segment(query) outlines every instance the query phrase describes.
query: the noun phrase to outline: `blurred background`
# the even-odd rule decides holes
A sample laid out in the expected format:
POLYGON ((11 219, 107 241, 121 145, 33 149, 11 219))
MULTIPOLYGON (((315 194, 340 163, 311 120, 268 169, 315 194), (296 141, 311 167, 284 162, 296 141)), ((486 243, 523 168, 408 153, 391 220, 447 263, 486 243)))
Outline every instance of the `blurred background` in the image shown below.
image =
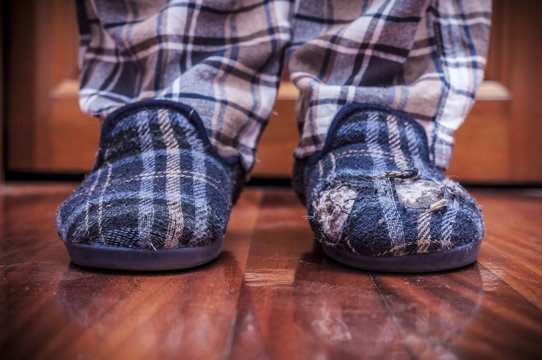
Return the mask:
MULTIPOLYGON (((4 181, 25 180, 78 180, 91 168, 97 148, 99 133, 98 121, 81 113, 77 101, 78 79, 77 61, 78 53, 78 38, 74 0, 19 0, 2 2, 0 97, 2 130, 0 152, 0 172, 4 181)), ((497 0, 493 5, 493 23, 485 81, 481 86, 476 103, 463 127, 457 132, 454 156, 448 174, 465 184, 474 185, 542 186, 542 100, 539 95, 542 82, 542 72, 539 65, 542 57, 542 41, 541 2, 528 0, 512 1, 497 0)), ((294 117, 294 107, 297 91, 289 81, 283 81, 272 117, 259 147, 258 160, 252 177, 274 183, 287 183, 293 162, 292 152, 298 141, 294 117)))

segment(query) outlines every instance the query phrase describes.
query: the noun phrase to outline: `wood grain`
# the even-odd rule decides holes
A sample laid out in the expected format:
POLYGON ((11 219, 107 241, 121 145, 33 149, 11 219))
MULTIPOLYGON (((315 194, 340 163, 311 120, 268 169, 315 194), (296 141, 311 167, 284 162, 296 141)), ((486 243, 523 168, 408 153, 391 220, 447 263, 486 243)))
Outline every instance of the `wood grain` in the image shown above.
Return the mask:
POLYGON ((530 40, 533 35, 537 37, 542 33, 542 23, 537 15, 542 12, 542 3, 538 1, 522 1, 512 2, 500 0, 497 4, 501 9, 501 17, 506 17, 507 27, 502 30, 508 35, 506 62, 503 67, 503 73, 504 83, 513 95, 511 102, 511 142, 513 146, 511 150, 511 155, 514 160, 511 164, 512 176, 514 180, 520 179, 535 182, 542 177, 542 150, 542 143, 539 138, 542 133, 542 105, 539 94, 539 87, 542 82, 542 71, 538 70, 540 57, 542 57, 542 42, 537 40, 530 40))
POLYGON ((52 227, 54 220, 54 209, 67 193, 65 189, 59 194, 7 196, 2 206, 2 261, 1 265, 2 313, 3 324, 0 336, 0 352, 7 358, 45 358, 68 359, 79 358, 177 359, 181 357, 200 359, 221 358, 231 350, 228 334, 235 320, 236 309, 252 232, 256 222, 261 195, 259 191, 248 193, 240 199, 236 213, 232 217, 224 251, 218 259, 207 266, 185 271, 154 273, 138 273, 95 271, 70 265, 69 260, 52 227))
POLYGON ((56 207, 74 186, 53 184, 35 186, 5 185, 0 187, 0 353, 4 359, 109 359, 113 358, 154 359, 186 358, 195 359, 253 359, 314 358, 329 359, 374 358, 415 359, 458 358, 524 359, 537 358, 542 352, 542 224, 539 220, 542 210, 542 192, 538 190, 503 190, 477 189, 473 193, 482 206, 488 228, 477 264, 453 271, 420 275, 410 275, 362 272, 341 265, 326 257, 314 241, 302 207, 289 189, 257 188, 246 189, 234 210, 226 237, 224 252, 215 262, 192 270, 154 273, 119 272, 87 269, 72 265, 53 227, 56 207))
POLYGON ((233 343, 233 358, 271 358, 275 359, 294 358, 306 359, 319 358, 355 358, 362 354, 367 357, 408 356, 404 343, 392 340, 399 337, 399 333, 391 321, 368 274, 346 268, 324 257, 320 248, 313 243, 312 234, 304 217, 305 211, 289 193, 266 193, 262 206, 261 216, 252 242, 240 299, 239 317, 233 343))
POLYGON ((480 263, 539 308, 542 309, 542 232, 540 224, 540 220, 542 213, 542 191, 538 190, 526 191, 518 190, 503 194, 497 190, 489 191, 477 191, 476 196, 480 203, 484 204, 483 213, 486 218, 486 222, 493 221, 487 227, 485 243, 481 250, 480 263))

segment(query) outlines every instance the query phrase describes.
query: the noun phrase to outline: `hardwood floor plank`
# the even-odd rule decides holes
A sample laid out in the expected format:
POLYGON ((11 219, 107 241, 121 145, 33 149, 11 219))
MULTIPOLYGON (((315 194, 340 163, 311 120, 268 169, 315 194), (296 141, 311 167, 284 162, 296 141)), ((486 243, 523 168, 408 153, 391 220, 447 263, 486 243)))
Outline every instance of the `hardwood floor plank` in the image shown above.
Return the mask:
MULTIPOLYGON (((468 350, 470 354, 492 354, 486 358, 503 359, 532 359, 539 358, 542 353, 542 312, 531 303, 523 299, 521 295, 506 284, 498 277, 482 265, 479 265, 484 293, 484 297, 481 306, 479 316, 464 333, 459 344, 459 355, 468 350)), ((478 358, 485 358, 483 355, 478 358)))
POLYGON ((539 220, 542 209, 541 192, 478 190, 473 191, 484 210, 487 232, 477 264, 453 271, 420 275, 369 273, 348 268, 326 257, 315 243, 303 209, 290 189, 247 189, 234 209, 226 237, 224 252, 215 262, 192 270, 154 273, 141 273, 87 269, 72 265, 53 225, 56 208, 73 187, 42 186, 38 187, 0 187, 0 355, 7 359, 129 358, 133 359, 204 358, 261 358, 265 359, 304 358, 346 359, 357 358, 431 359, 436 358, 537 358, 542 352, 542 260, 541 256, 542 226, 539 220))
POLYGON ((230 351, 231 341, 227 338, 235 321, 235 313, 251 237, 255 224, 262 195, 261 191, 248 191, 240 199, 237 209, 233 212, 224 251, 220 257, 209 265, 185 271, 150 273, 137 273, 86 269, 70 264, 66 252, 53 227, 56 206, 66 197, 66 193, 51 197, 30 195, 5 198, 2 214, 2 250, 1 287, 4 295, 2 301, 2 328, 0 338, 0 352, 10 358, 75 358, 79 357, 140 359, 147 358, 178 358, 181 353, 190 358, 221 358, 230 351), (24 239, 20 246, 10 239, 24 239), (41 242, 48 246, 35 245, 41 242))
POLYGON ((474 195, 481 204, 486 223, 487 231, 482 245, 478 262, 483 265, 510 286, 542 310, 542 220, 542 192, 533 192, 517 191, 504 193, 495 191, 475 191, 474 195))
POLYGON ((313 235, 304 216, 305 210, 291 192, 274 193, 266 192, 249 256, 239 305, 237 325, 234 340, 232 358, 269 358, 273 359, 292 358, 308 359, 313 358, 358 358, 361 352, 365 358, 411 358, 408 349, 400 342, 395 340, 400 337, 395 325, 390 319, 368 274, 345 267, 324 256, 319 245, 313 244, 313 235))
POLYGON ((400 330, 404 341, 417 358, 427 359, 446 358, 527 358, 542 353, 542 344, 537 340, 542 333, 542 312, 483 266, 476 264, 465 268, 449 272, 421 275, 404 275, 372 274, 373 278, 385 304, 400 330))

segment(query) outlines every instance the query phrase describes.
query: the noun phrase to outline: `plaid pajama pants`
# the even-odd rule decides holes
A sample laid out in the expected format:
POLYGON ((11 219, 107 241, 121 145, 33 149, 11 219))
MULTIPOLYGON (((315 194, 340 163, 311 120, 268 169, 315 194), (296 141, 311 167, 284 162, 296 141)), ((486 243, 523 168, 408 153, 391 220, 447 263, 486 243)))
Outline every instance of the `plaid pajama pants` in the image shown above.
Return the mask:
POLYGON ((189 105, 199 113, 212 144, 224 157, 239 156, 247 173, 253 167, 258 139, 270 116, 280 82, 283 63, 287 66, 290 77, 300 91, 295 113, 301 138, 294 155, 300 160, 322 149, 332 118, 348 103, 375 103, 405 112, 418 121, 427 132, 431 162, 443 169, 448 166, 454 141, 453 134, 465 118, 474 100, 477 87, 482 80, 490 26, 490 0, 380 0, 370 1, 328 0, 301 1, 279 0, 170 0, 78 0, 78 17, 81 36, 80 62, 81 74, 80 105, 83 111, 103 119, 120 106, 147 99, 165 99, 189 105))

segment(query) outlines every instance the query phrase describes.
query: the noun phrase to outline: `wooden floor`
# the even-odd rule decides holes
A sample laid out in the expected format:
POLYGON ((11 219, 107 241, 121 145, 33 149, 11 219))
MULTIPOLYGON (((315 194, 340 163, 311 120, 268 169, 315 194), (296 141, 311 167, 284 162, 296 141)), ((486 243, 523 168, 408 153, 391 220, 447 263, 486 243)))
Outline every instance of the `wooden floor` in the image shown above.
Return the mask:
POLYGON ((477 189, 472 192, 483 208, 487 230, 478 263, 455 271, 422 275, 397 275, 357 271, 341 265, 325 257, 313 239, 302 207, 289 189, 247 189, 234 209, 225 242, 225 250, 215 262, 192 270, 160 273, 141 273, 98 271, 71 265, 64 247, 54 229, 55 209, 73 187, 64 185, 14 186, 0 187, 0 359, 209 359, 328 359, 366 358, 389 359, 435 358, 518 359, 542 359, 542 190, 501 190, 477 189))

